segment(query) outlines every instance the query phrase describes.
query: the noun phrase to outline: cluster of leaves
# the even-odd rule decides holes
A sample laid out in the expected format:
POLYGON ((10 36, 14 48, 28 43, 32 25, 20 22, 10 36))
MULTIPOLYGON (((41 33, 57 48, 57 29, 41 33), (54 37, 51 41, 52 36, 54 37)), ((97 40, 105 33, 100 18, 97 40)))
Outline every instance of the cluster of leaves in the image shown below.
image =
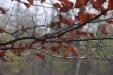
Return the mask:
MULTIPOLYGON (((108 12, 113 10, 113 0, 80 0, 76 0, 76 2, 72 2, 68 0, 57 0, 59 1, 58 3, 54 3, 53 5, 54 9, 59 11, 59 13, 57 16, 58 21, 53 22, 53 21, 51 22, 50 27, 53 32, 47 33, 42 36, 38 37, 36 36, 35 32, 28 32, 27 30, 31 28, 26 28, 22 26, 22 28, 18 31, 17 32, 21 31, 21 32, 25 33, 30 36, 15 38, 13 40, 7 41, 1 41, 0 44, 1 48, 0 46, 1 53, 0 51, 0 56, 2 60, 6 61, 8 60, 8 56, 6 56, 6 51, 4 50, 11 50, 11 52, 19 56, 21 56, 24 50, 26 50, 30 51, 34 49, 37 49, 36 56, 42 59, 46 58, 45 57, 42 52, 43 52, 52 56, 63 55, 57 57, 69 58, 73 58, 79 56, 80 47, 75 47, 75 45, 73 43, 75 42, 77 37, 85 39, 95 40, 96 38, 95 34, 93 33, 86 32, 82 31, 83 27, 87 25, 88 23, 93 22, 93 21, 98 22, 98 18, 102 16, 106 17, 107 15, 108 17, 108 12), (67 18, 62 15, 64 13, 68 13, 68 11, 73 10, 75 9, 80 11, 76 14, 78 15, 72 15, 76 17, 75 18, 74 20, 71 18, 67 18), (88 5, 92 5, 92 7, 96 10, 100 12, 97 14, 87 12, 86 8, 87 8, 88 5), (106 9, 103 5, 106 1, 108 4, 108 8, 106 9), (23 40, 33 40, 33 41, 29 43, 28 41, 27 43, 23 40), (63 50, 66 52, 64 53, 60 52, 63 50), (1 46, 6 45, 3 47, 1 46), (19 42, 23 41, 22 42, 22 43, 19 42), (39 49, 37 48, 38 46, 39 48, 39 49)), ((101 34, 105 35, 105 36, 109 34, 109 31, 108 26, 110 25, 104 24, 103 25, 99 27, 101 28, 99 30, 101 34)), ((30 2, 28 3, 23 2, 20 0, 18 0, 22 3, 28 8, 31 6, 35 6, 34 4, 34 0, 27 0, 30 2)), ((112 18, 108 18, 110 19, 100 20, 103 21, 107 21, 108 24, 113 24, 113 22, 112 18)), ((0 11, 4 14, 7 12, 2 8, 0 8, 0 11)), ((0 31, 1 35, 3 33, 6 33, 6 31, 1 28, 0 31)), ((41 2, 42 4, 47 0, 41 0, 40 4, 41 2)), ((32 27, 31 29, 38 28, 36 27, 32 27)), ((11 33, 10 35, 12 35, 11 33)))

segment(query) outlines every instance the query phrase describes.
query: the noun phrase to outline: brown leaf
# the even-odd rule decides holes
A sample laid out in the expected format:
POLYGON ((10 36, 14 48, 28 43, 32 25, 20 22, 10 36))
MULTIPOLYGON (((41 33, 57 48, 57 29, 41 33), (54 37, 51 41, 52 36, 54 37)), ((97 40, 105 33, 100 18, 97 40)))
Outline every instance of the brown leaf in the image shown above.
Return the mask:
POLYGON ((45 58, 45 56, 40 53, 36 53, 36 56, 42 59, 43 61, 45 58))
POLYGON ((55 3, 53 6, 56 8, 61 8, 61 5, 59 3, 55 3))
POLYGON ((108 26, 104 25, 103 25, 100 31, 101 31, 102 34, 107 35, 109 33, 108 26))
POLYGON ((108 3, 108 10, 113 10, 113 0, 109 0, 108 3))
POLYGON ((82 24, 87 21, 89 20, 89 14, 87 13, 81 13, 80 12, 79 17, 80 24, 82 24))
POLYGON ((71 56, 68 55, 70 54, 64 54, 64 56, 63 56, 65 59, 71 56))
POLYGON ((8 11, 0 7, 0 10, 2 14, 6 14, 6 11, 8 11))
POLYGON ((89 33, 90 38, 92 39, 96 38, 95 37, 94 33, 89 33))
POLYGON ((28 0, 30 4, 30 5, 34 5, 34 0, 28 0))
POLYGON ((41 0, 41 3, 45 2, 47 0, 41 0))

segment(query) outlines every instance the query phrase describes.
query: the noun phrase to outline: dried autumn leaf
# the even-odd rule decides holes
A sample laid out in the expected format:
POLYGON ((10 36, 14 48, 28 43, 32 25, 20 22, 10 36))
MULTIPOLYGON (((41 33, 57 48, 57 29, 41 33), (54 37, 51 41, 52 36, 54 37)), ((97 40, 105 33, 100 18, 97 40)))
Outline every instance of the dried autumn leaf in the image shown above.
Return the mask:
POLYGON ((84 38, 88 35, 87 34, 86 32, 81 32, 82 37, 84 38))
POLYGON ((101 7, 101 5, 107 0, 97 0, 95 1, 97 2, 93 1, 93 7, 98 10, 100 11, 101 7))
POLYGON ((61 28, 61 22, 56 22, 57 27, 60 28, 61 28))
POLYGON ((55 3, 53 6, 56 8, 61 8, 61 5, 59 3, 55 3))
POLYGON ((63 18, 62 23, 63 23, 69 26, 70 28, 74 26, 74 21, 70 18, 71 19, 63 18))
POLYGON ((86 6, 88 2, 88 0, 81 0, 84 6, 86 6))
POLYGON ((55 21, 54 23, 53 21, 50 26, 50 28, 54 28, 56 25, 55 21))
POLYGON ((60 12, 65 12, 63 13, 68 12, 69 8, 68 10, 67 6, 64 6, 60 8, 60 12))
POLYGON ((80 8, 82 6, 82 2, 80 1, 78 1, 76 2, 74 7, 76 8, 80 8))
POLYGON ((56 47, 51 47, 52 52, 58 52, 58 48, 56 47))
POLYGON ((108 10, 113 10, 113 0, 109 0, 108 3, 108 10))
POLYGON ((80 12, 79 17, 80 24, 82 24, 87 21, 89 20, 89 14, 87 13, 81 13, 80 12))
POLYGON ((64 56, 63 56, 65 59, 71 56, 68 55, 70 54, 64 54, 64 56))
POLYGON ((74 47, 73 46, 69 46, 68 49, 70 52, 75 53, 76 53, 76 51, 74 47))
POLYGON ((0 26, 0 33, 3 33, 4 31, 0 26))
POLYGON ((75 8, 79 8, 87 5, 88 1, 89 0, 77 0, 77 2, 75 4, 75 8))
POLYGON ((0 10, 2 14, 6 14, 6 11, 8 10, 6 10, 1 7, 0 6, 0 10))
POLYGON ((73 55, 77 57, 78 55, 78 53, 73 53, 73 55))
POLYGON ((89 33, 90 38, 92 39, 96 38, 95 37, 94 33, 89 33))
POLYGON ((64 18, 62 15, 59 15, 59 22, 63 22, 64 18))
POLYGON ((0 52, 0 57, 6 56, 5 55, 6 52, 2 51, 1 51, 0 52))
POLYGON ((34 5, 34 0, 29 0, 27 1, 31 4, 29 5, 34 5))
POLYGON ((68 50, 68 47, 67 46, 63 46, 64 49, 67 50, 68 50))
POLYGON ((76 31, 74 30, 69 32, 70 36, 75 37, 76 35, 76 31))
POLYGON ((103 25, 100 31, 101 31, 102 34, 107 35, 109 33, 108 26, 104 25, 103 25))
POLYGON ((113 25, 111 24, 113 24, 113 20, 109 20, 109 22, 108 20, 109 24, 113 25))
POLYGON ((73 5, 73 3, 68 0, 62 0, 62 1, 63 8, 65 6, 69 9, 67 10, 72 9, 73 5))
POLYGON ((98 15, 95 14, 89 14, 90 19, 94 18, 98 15))
POLYGON ((36 53, 36 56, 42 59, 43 61, 45 58, 45 56, 40 53, 36 53))
POLYGON ((41 3, 45 2, 47 0, 41 0, 41 3))
POLYGON ((57 46, 59 49, 62 45, 62 42, 57 42, 57 46))

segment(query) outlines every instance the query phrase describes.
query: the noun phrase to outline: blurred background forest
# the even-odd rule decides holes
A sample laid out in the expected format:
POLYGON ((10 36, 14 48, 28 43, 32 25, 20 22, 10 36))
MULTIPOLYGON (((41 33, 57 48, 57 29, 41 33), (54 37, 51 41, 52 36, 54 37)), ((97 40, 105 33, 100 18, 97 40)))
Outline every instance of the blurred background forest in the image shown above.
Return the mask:
MULTIPOLYGON (((84 54, 89 52, 89 54, 87 54, 89 58, 80 58, 68 59, 53 57, 46 54, 45 55, 46 59, 42 60, 36 56, 34 56, 34 54, 35 50, 32 51, 32 54, 27 55, 23 55, 19 57, 11 53, 8 53, 8 55, 12 57, 12 60, 7 62, 4 62, 0 60, 0 75, 113 75, 113 63, 111 60, 113 60, 113 55, 112 57, 113 51, 113 41, 109 40, 104 40, 99 44, 103 46, 104 47, 97 47, 99 46, 95 44, 94 48, 90 46, 89 43, 93 43, 93 41, 88 41, 82 42, 82 45, 80 42, 76 42, 79 44, 74 46, 79 46, 81 49, 81 55, 83 51, 83 56, 84 54), (97 51, 98 52, 92 53, 92 56, 90 56, 90 51, 94 50, 92 49, 96 49, 97 51), (110 55, 110 59, 109 58, 110 55), (100 58, 102 59, 99 59, 100 58)), ((12 32, 13 32, 17 30, 22 26, 29 26, 37 25, 39 26, 45 24, 47 25, 50 24, 51 20, 57 15, 57 11, 52 8, 49 8, 52 5, 45 4, 48 8, 45 8, 37 6, 32 6, 27 9, 26 8, 23 4, 15 2, 15 4, 13 8, 7 10, 9 11, 5 14, 0 14, 0 25, 1 27, 5 27, 5 30, 12 32), (46 17, 46 21, 44 20, 46 17), (47 13, 44 12, 47 11, 47 13), (46 10, 43 10, 44 9, 46 10)), ((8 3, 1 2, 0 7, 2 7, 6 8, 9 6, 8 3)), ((69 12, 63 15, 66 17, 70 17, 74 18, 74 15, 73 17, 72 12, 69 12)), ((44 32, 44 28, 41 28, 41 27, 36 30, 39 34, 43 34, 44 32)), ((11 39, 13 38, 5 34, 2 34, 2 37, 0 34, 0 38, 4 38, 11 39)), ((113 29, 112 27, 108 27, 111 31, 109 35, 113 34, 113 29)), ((97 36, 99 37, 103 37, 98 31, 97 36)), ((48 2, 53 3, 55 2, 51 0, 48 2)), ((37 1, 36 5, 37 4, 41 4, 37 1)), ((21 34, 19 32, 18 35, 21 34)), ((13 34, 16 36, 17 34, 13 34)), ((50 31, 50 29, 47 30, 50 31)))

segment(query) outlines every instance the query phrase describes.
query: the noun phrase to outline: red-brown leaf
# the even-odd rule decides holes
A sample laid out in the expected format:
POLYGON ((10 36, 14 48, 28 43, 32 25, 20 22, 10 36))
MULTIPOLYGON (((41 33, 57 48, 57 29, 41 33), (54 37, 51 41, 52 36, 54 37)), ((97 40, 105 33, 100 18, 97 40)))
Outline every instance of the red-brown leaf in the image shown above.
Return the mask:
POLYGON ((5 52, 3 51, 0 52, 0 57, 3 57, 5 54, 5 52))
POLYGON ((43 61, 45 58, 45 56, 40 53, 36 53, 36 56, 42 59, 43 61))
POLYGON ((104 25, 103 25, 100 31, 101 31, 102 34, 107 35, 109 33, 108 26, 104 25))
POLYGON ((64 54, 64 56, 63 56, 65 59, 71 56, 68 55, 70 54, 64 54))
POLYGON ((108 10, 113 10, 113 0, 109 0, 108 3, 108 10))
POLYGON ((51 47, 52 52, 57 52, 58 50, 58 48, 56 47, 51 47))
POLYGON ((89 33, 90 38, 92 39, 96 38, 95 37, 94 33, 89 33))
POLYGON ((55 21, 54 23, 53 21, 50 26, 50 28, 54 28, 56 25, 55 21))
POLYGON ((6 14, 6 11, 8 11, 0 7, 0 10, 2 14, 6 14))
POLYGON ((56 8, 61 8, 61 5, 59 3, 55 3, 53 6, 56 8))
POLYGON ((1 27, 0 29, 0 33, 3 33, 4 31, 1 27))
POLYGON ((29 8, 30 6, 30 4, 26 3, 23 2, 26 7, 29 8))
POLYGON ((28 0, 30 4, 30 5, 34 5, 34 0, 28 0))
POLYGON ((45 2, 47 0, 41 0, 41 3, 45 2))
POLYGON ((81 13, 80 12, 79 17, 80 24, 82 24, 87 21, 89 20, 89 14, 87 13, 81 13))

